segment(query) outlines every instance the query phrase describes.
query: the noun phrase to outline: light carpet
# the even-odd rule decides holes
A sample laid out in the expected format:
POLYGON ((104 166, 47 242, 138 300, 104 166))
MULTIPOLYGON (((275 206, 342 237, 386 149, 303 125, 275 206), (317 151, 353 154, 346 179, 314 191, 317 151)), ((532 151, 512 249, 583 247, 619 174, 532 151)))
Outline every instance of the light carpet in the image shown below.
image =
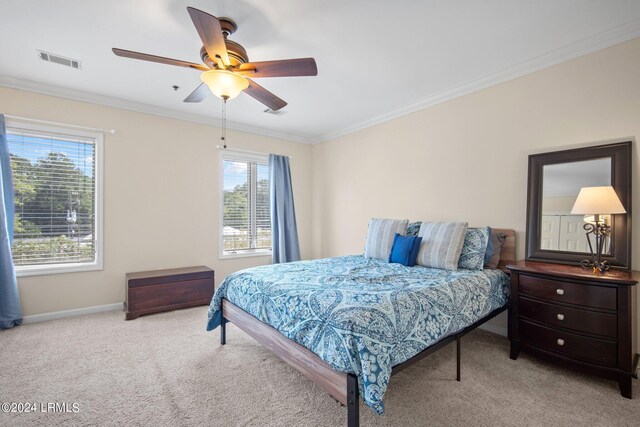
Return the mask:
MULTIPOLYGON (((346 426, 346 409, 304 377, 234 326, 229 325, 227 346, 219 346, 219 331, 205 332, 206 307, 150 315, 126 322, 122 312, 103 313, 22 326, 0 333, 0 402, 68 403, 77 403, 78 413, 0 413, 0 424, 15 426, 57 425, 198 426, 346 426)), ((538 425, 639 426, 640 420, 639 381, 634 380, 634 400, 621 398, 616 382, 603 380, 556 368, 523 354, 515 362, 508 358, 508 339, 477 329, 462 339, 462 382, 455 382, 455 344, 451 344, 392 378, 385 397, 386 413, 378 417, 361 403, 361 426, 487 425, 538 425)))

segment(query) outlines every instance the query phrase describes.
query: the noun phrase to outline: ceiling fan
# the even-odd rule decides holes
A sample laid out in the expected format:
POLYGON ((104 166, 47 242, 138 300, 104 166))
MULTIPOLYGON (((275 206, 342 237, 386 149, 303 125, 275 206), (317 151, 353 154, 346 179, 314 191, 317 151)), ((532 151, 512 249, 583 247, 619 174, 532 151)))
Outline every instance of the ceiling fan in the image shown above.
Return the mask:
POLYGON ((249 62, 246 50, 238 43, 227 38, 237 30, 237 24, 230 18, 219 18, 192 7, 186 8, 203 43, 200 54, 204 65, 185 61, 116 48, 111 49, 117 56, 195 69, 203 72, 201 76, 202 82, 183 102, 202 102, 210 92, 225 100, 234 98, 243 91, 274 111, 283 108, 288 103, 255 82, 250 78, 302 76, 317 76, 317 67, 314 58, 303 58, 267 61, 249 62))

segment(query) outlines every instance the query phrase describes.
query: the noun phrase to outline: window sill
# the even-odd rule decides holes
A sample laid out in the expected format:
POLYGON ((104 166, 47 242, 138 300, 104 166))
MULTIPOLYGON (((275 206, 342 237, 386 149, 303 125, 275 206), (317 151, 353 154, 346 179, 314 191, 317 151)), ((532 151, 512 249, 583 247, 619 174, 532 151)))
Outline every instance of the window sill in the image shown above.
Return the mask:
POLYGON ((227 252, 220 254, 219 259, 222 260, 239 258, 258 257, 264 257, 268 256, 271 257, 272 251, 270 250, 256 250, 251 252, 239 253, 231 253, 227 252))
POLYGON ((94 263, 57 264, 53 264, 44 266, 40 265, 36 266, 21 266, 15 267, 16 275, 18 277, 45 275, 70 273, 92 271, 103 270, 102 264, 96 262, 94 263))

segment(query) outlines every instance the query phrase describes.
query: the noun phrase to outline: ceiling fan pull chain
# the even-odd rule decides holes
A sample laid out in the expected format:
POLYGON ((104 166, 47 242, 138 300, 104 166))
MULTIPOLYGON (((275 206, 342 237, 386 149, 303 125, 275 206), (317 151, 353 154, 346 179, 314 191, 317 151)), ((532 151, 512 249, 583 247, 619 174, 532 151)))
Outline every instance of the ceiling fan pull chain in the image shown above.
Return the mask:
POLYGON ((227 99, 223 98, 222 111, 222 132, 221 141, 224 149, 228 148, 227 147, 226 142, 226 105, 227 99))

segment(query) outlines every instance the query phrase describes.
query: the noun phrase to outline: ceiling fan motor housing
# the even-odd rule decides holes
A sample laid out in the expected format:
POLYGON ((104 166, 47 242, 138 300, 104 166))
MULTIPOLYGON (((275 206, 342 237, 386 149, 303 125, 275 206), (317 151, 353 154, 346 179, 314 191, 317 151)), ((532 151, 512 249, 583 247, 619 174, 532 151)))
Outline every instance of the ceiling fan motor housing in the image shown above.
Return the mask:
MULTIPOLYGON (((231 18, 222 17, 218 18, 224 38, 230 62, 232 67, 236 67, 241 64, 249 62, 248 54, 247 53, 243 46, 236 42, 228 39, 228 36, 234 33, 237 29, 237 24, 231 18)), ((203 45, 200 53, 202 61, 210 67, 217 68, 217 63, 209 57, 203 45)))
POLYGON ((219 17, 218 20, 220 24, 223 35, 225 38, 232 34, 237 30, 237 26, 236 22, 232 19, 227 17, 219 17))
POLYGON ((243 63, 249 62, 248 54, 244 48, 238 43, 228 39, 225 39, 225 43, 227 48, 229 58, 232 66, 237 66, 243 63))

